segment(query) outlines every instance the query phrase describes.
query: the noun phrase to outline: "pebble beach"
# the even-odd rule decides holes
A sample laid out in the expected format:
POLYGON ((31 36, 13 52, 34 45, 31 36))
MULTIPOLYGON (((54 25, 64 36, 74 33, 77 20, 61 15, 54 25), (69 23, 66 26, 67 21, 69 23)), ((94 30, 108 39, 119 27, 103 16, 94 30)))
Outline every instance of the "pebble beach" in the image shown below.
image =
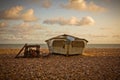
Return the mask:
MULTIPOLYGON (((0 49, 0 80, 120 80, 120 48, 87 48, 86 50, 85 48, 83 55, 68 56, 58 55, 51 55, 44 57, 41 56, 40 58, 14 58, 19 51, 19 49, 0 49)), ((48 50, 46 49, 41 49, 41 52, 48 53, 48 50)))

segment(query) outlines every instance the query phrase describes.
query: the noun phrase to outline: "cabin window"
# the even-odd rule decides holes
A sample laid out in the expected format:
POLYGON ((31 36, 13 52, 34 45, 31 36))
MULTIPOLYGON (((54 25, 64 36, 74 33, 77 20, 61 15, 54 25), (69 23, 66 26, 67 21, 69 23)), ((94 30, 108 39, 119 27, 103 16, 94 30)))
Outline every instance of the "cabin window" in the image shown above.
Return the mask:
POLYGON ((53 43, 53 47, 64 47, 65 45, 65 41, 63 40, 54 40, 53 43))
POLYGON ((85 46, 85 45, 84 41, 72 41, 71 45, 73 46, 71 47, 77 47, 84 48, 85 46))

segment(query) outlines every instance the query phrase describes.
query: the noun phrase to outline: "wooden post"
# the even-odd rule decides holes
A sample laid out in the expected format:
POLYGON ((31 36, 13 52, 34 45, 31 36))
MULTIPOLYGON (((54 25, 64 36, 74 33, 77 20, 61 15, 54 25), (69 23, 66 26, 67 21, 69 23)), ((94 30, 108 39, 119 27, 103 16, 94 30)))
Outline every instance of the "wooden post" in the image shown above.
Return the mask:
POLYGON ((50 41, 47 41, 48 48, 49 50, 49 54, 52 54, 52 50, 50 45, 50 41))
POLYGON ((67 44, 67 52, 66 56, 70 55, 69 54, 69 44, 67 44))
POLYGON ((26 43, 18 53, 15 58, 18 58, 18 56, 22 51, 27 44, 26 43))
POLYGON ((66 56, 70 55, 69 54, 69 50, 70 42, 68 39, 66 43, 67 45, 67 52, 66 56))

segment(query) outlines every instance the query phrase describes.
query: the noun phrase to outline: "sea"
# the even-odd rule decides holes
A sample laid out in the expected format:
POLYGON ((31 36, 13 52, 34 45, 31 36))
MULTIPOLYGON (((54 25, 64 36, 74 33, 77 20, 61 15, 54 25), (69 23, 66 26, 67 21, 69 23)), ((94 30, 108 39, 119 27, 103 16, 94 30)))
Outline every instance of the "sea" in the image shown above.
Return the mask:
MULTIPOLYGON (((86 48, 120 48, 120 44, 87 44, 86 48)), ((14 49, 18 48, 18 49, 23 47, 25 45, 23 44, 0 44, 0 49, 5 49, 3 48, 8 49, 6 48, 10 49, 14 49)), ((48 48, 47 44, 40 44, 41 48, 48 48)))

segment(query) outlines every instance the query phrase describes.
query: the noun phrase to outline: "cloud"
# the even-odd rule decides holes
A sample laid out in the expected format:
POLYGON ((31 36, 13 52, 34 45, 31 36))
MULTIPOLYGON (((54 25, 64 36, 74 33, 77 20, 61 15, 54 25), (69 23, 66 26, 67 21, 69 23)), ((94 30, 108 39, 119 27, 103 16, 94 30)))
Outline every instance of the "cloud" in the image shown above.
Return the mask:
POLYGON ((62 7, 67 9, 80 10, 87 11, 98 12, 102 12, 106 10, 106 9, 102 7, 97 5, 93 2, 87 3, 86 0, 68 0, 70 1, 66 4, 63 4, 62 7))
POLYGON ((89 25, 93 25, 95 22, 93 18, 89 16, 85 16, 87 17, 83 17, 80 21, 79 19, 75 17, 71 17, 70 19, 66 19, 62 17, 49 19, 46 20, 42 23, 49 24, 53 24, 66 25, 72 25, 76 26, 89 25))
POLYGON ((51 3, 50 0, 44 0, 42 4, 42 7, 46 8, 50 8, 51 7, 51 3))
POLYGON ((120 40, 120 35, 116 34, 118 35, 114 35, 111 37, 115 38, 119 38, 120 40))
POLYGON ((89 16, 85 17, 83 17, 79 23, 81 25, 93 25, 95 22, 93 18, 89 16))
POLYGON ((25 43, 26 42, 32 42, 32 43, 36 41, 39 42, 44 42, 44 38, 46 38, 45 35, 48 34, 49 34, 49 29, 45 27, 40 24, 26 22, 22 22, 22 23, 14 25, 15 26, 4 28, 0 28, 0 41, 5 42, 12 42, 10 43, 19 42, 17 43, 21 42, 25 43))
POLYGON ((108 2, 113 1, 111 0, 102 0, 108 2))
MULTIPOLYGON (((28 35, 31 36, 34 35, 34 36, 40 35, 42 33, 43 34, 44 33, 45 34, 45 32, 44 31, 49 31, 49 29, 40 24, 36 24, 36 23, 33 24, 33 23, 24 22, 16 25, 17 25, 13 26, 13 28, 9 31, 12 32, 13 34, 15 34, 15 35, 21 35, 24 36, 24 35, 28 35), (42 32, 43 32, 43 33, 42 32)), ((37 39, 37 37, 35 39, 37 39)))
POLYGON ((21 18, 25 21, 29 21, 27 22, 32 21, 37 21, 37 19, 34 14, 34 10, 33 9, 29 9, 29 10, 25 12, 25 13, 21 15, 21 18))
POLYGON ((0 19, 19 19, 21 14, 20 13, 23 9, 23 7, 21 6, 15 6, 17 7, 13 7, 11 8, 6 10, 0 11, 0 19))
POLYGON ((14 26, 13 33, 14 33, 18 34, 16 33, 23 35, 29 34, 33 34, 37 29, 41 29, 41 25, 36 26, 36 24, 32 24, 25 22, 18 24, 14 26))
POLYGON ((8 23, 6 22, 0 22, 0 28, 3 27, 7 27, 8 25, 8 23))
POLYGON ((21 6, 16 6, 14 7, 13 7, 9 9, 1 11, 0 12, 0 19, 11 20, 17 20, 30 21, 36 21, 37 19, 37 18, 34 14, 34 10, 32 9, 30 9, 23 13, 24 8, 21 6))

